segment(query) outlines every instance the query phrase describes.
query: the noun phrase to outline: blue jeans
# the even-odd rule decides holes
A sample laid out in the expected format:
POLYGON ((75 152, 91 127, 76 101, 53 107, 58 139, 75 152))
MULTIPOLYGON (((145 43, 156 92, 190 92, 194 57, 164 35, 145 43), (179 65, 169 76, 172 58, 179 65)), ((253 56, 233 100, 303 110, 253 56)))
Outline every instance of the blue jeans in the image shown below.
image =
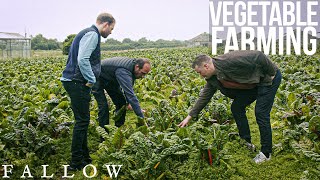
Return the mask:
POLYGON ((231 106, 231 110, 236 122, 239 132, 240 137, 251 143, 251 139, 250 130, 247 117, 246 118, 246 113, 245 108, 253 102, 256 101, 255 112, 256 120, 259 127, 260 135, 261 151, 265 154, 272 152, 272 135, 270 121, 270 112, 272 108, 274 101, 275 95, 279 86, 281 82, 282 77, 281 73, 278 69, 277 72, 272 82, 272 85, 266 86, 257 86, 255 89, 245 90, 229 89, 221 87, 220 91, 225 95, 235 100, 233 101, 231 106))
MULTIPOLYGON (((109 123, 109 107, 106 96, 105 95, 104 90, 106 90, 108 94, 111 98, 116 107, 116 112, 120 110, 123 106, 127 104, 124 96, 121 90, 119 85, 114 83, 106 83, 99 79, 95 85, 93 90, 92 93, 94 96, 97 102, 99 110, 98 115, 99 126, 103 127, 104 129, 104 125, 108 125, 109 123)), ((125 121, 126 111, 124 111, 121 116, 119 120, 115 122, 115 126, 119 127, 123 125, 125 121)))
POLYGON ((75 124, 73 129, 72 144, 71 148, 72 156, 71 163, 76 166, 80 164, 84 160, 89 157, 89 152, 87 144, 87 139, 88 127, 90 120, 90 113, 89 106, 91 98, 90 93, 92 88, 86 87, 84 83, 72 81, 68 82, 63 80, 63 85, 65 89, 70 97, 71 101, 71 107, 73 111, 75 120, 75 124))

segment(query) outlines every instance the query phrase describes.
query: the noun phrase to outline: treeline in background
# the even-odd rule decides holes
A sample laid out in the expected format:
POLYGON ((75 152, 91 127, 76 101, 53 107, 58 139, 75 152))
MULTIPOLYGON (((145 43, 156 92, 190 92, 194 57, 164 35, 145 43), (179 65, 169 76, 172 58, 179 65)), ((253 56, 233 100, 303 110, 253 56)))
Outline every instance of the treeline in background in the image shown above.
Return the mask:
MULTIPOLYGON (((173 40, 167 40, 161 39, 154 41, 148 40, 148 39, 144 37, 137 40, 132 40, 129 38, 125 38, 121 41, 111 38, 107 39, 105 42, 101 42, 101 50, 123 50, 138 49, 159 48, 182 47, 187 46, 187 41, 173 40)), ((56 39, 49 39, 45 38, 42 34, 39 34, 34 37, 32 37, 31 44, 31 49, 34 50, 62 50, 63 54, 67 55, 70 47, 74 38, 76 34, 72 34, 67 37, 63 42, 58 42, 58 40, 56 39)))

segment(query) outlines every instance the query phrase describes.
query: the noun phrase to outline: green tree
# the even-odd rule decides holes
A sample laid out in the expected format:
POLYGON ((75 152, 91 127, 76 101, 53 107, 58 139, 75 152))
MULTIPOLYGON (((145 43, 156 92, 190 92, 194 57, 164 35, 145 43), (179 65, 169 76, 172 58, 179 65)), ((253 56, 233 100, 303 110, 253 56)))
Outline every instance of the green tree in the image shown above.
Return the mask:
POLYGON ((121 42, 115 39, 111 38, 109 39, 108 39, 104 42, 107 43, 109 45, 120 45, 121 43, 121 42))
POLYGON ((145 43, 148 43, 149 41, 145 38, 147 37, 144 37, 140 39, 139 38, 138 43, 143 43, 141 44, 145 43))
POLYGON ((31 39, 31 46, 33 50, 53 50, 60 49, 59 42, 58 43, 57 39, 48 39, 42 36, 44 35, 41 34, 39 34, 37 35, 31 39))
POLYGON ((59 42, 58 43, 57 39, 48 39, 47 43, 48 45, 48 50, 53 50, 60 49, 59 42))
POLYGON ((43 36, 42 34, 39 34, 37 35, 31 39, 31 46, 33 50, 43 49, 47 49, 45 42, 46 40, 43 36))
POLYGON ((130 44, 131 43, 135 41, 133 41, 129 38, 124 38, 122 42, 122 43, 126 44, 130 44))
POLYGON ((70 47, 72 43, 74 38, 75 38, 76 34, 71 34, 67 36, 67 37, 63 42, 63 46, 62 51, 63 55, 68 55, 70 47))

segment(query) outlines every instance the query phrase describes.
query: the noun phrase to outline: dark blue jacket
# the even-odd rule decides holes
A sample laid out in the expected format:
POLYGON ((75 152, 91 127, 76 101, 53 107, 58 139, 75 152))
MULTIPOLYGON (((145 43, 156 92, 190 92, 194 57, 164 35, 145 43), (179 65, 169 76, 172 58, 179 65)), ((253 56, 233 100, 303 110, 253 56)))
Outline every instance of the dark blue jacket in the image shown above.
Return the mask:
POLYGON ((92 53, 89 60, 91 65, 92 70, 96 78, 98 78, 100 74, 101 70, 101 62, 100 41, 101 39, 100 34, 97 28, 93 25, 90 27, 85 29, 78 33, 74 39, 70 48, 67 62, 65 70, 63 72, 63 77, 68 79, 82 82, 86 83, 87 82, 81 73, 79 67, 78 62, 78 58, 79 44, 81 39, 87 32, 91 31, 95 31, 98 35, 98 43, 96 48, 92 53))
POLYGON ((134 92, 133 87, 135 81, 134 68, 136 64, 136 60, 134 58, 122 57, 114 57, 112 58, 106 59, 101 61, 101 74, 99 78, 100 83, 95 84, 95 88, 101 88, 104 86, 108 86, 108 85, 115 89, 119 89, 119 87, 121 87, 124 93, 125 97, 127 101, 132 107, 132 108, 136 115, 143 118, 144 116, 141 110, 141 108, 138 100, 134 92), (105 84, 102 86, 100 85, 105 84))

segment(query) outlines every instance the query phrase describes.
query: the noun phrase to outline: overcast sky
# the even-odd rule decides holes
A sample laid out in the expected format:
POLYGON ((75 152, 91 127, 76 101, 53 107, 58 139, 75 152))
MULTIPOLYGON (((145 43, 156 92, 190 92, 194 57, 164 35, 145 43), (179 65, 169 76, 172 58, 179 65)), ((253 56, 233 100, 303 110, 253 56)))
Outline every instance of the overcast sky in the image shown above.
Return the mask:
POLYGON ((0 32, 16 32, 24 35, 25 31, 30 35, 42 34, 47 38, 55 38, 62 42, 69 34, 75 34, 86 27, 91 26, 95 21, 98 14, 102 12, 109 12, 114 16, 117 22, 113 34, 108 37, 120 40, 127 37, 136 40, 145 37, 150 40, 164 39, 169 40, 175 39, 180 40, 185 40, 190 39, 203 32, 209 32, 209 0, 1 0, 0 13, 0 32))

